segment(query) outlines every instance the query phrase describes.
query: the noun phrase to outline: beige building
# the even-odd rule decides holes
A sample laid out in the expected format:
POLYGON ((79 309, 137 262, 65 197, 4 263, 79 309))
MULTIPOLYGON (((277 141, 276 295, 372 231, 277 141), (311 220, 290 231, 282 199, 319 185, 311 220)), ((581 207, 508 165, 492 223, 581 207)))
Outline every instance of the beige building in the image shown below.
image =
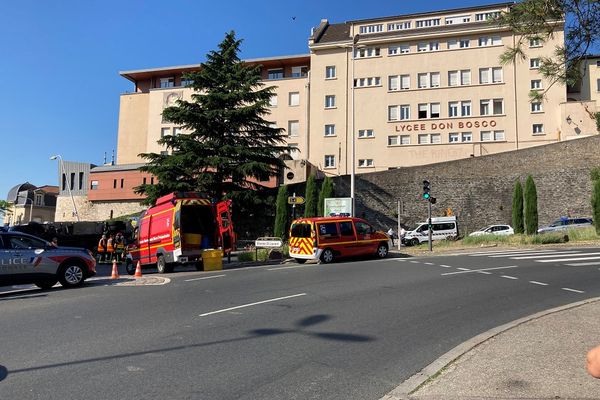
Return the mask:
MULTIPOLYGON (((597 133, 594 121, 586 117, 586 109, 595 110, 600 82, 584 81, 576 101, 567 102, 567 90, 563 84, 550 85, 539 73, 540 58, 552 55, 554 48, 565 40, 561 23, 549 41, 535 40, 525 42, 527 59, 502 65, 499 60, 500 54, 519 39, 509 30, 490 23, 492 17, 509 8, 512 2, 491 5, 355 21, 333 24, 324 19, 311 33, 308 45, 311 54, 247 60, 247 63, 261 65, 264 83, 278 87, 271 103, 269 120, 286 130, 289 144, 297 145, 299 151, 283 156, 293 168, 287 172, 285 183, 305 180, 311 165, 328 175, 346 175, 352 172, 363 173, 471 157, 546 144, 597 133), (542 102, 529 102, 530 90, 544 91, 545 96, 542 102)), ((199 68, 199 64, 184 66, 121 72, 122 76, 135 83, 135 92, 121 95, 117 164, 141 162, 138 153, 163 151, 156 142, 162 135, 184 133, 178 127, 162 122, 161 111, 179 98, 190 99, 191 89, 186 88, 181 73, 199 68)), ((598 66, 590 64, 590 71, 598 66)))

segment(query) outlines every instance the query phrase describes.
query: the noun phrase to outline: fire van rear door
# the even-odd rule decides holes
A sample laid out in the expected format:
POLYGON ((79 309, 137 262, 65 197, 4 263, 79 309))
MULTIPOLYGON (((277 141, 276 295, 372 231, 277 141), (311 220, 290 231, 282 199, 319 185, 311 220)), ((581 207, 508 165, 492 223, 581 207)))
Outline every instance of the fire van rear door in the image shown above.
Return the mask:
POLYGON ((222 247, 224 252, 230 252, 233 248, 235 240, 235 236, 233 230, 233 226, 231 221, 231 217, 230 210, 231 200, 227 200, 216 204, 216 210, 219 233, 221 239, 222 247))

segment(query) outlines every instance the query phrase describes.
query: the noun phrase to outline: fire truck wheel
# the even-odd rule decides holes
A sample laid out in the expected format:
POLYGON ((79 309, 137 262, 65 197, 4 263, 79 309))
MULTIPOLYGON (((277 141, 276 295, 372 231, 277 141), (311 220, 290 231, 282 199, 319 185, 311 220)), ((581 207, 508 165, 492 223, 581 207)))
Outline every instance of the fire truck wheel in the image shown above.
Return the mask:
POLYGON ((377 250, 377 257, 380 258, 385 258, 388 254, 388 245, 385 243, 380 243, 377 250))
POLYGON ((204 269, 203 263, 201 260, 200 262, 196 262, 195 265, 195 269, 198 271, 203 271, 204 269))
POLYGON ((126 264, 126 272, 130 275, 134 275, 135 273, 136 266, 134 265, 132 260, 127 259, 126 264))
POLYGON ((326 264, 327 263, 331 263, 334 259, 334 255, 333 250, 332 250, 328 248, 322 251, 324 252, 321 255, 321 262, 326 264))
POLYGON ((160 255, 159 255, 157 259, 157 268, 159 273, 165 273, 172 272, 172 268, 169 268, 169 267, 165 260, 164 256, 160 255))

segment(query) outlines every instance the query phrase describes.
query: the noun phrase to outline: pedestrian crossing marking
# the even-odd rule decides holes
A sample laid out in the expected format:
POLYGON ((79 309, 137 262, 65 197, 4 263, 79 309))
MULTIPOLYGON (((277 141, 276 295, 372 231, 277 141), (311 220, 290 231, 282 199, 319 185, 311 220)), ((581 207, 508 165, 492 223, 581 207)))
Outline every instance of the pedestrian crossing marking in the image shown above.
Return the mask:
POLYGON ((560 259, 552 259, 546 260, 548 259, 542 260, 536 260, 534 261, 544 263, 553 262, 557 262, 574 261, 578 261, 591 260, 600 259, 600 252, 595 254, 599 254, 598 256, 588 257, 580 257, 564 259, 558 258, 560 259))
POLYGON ((587 262, 575 263, 565 264, 568 266, 593 266, 600 265, 600 261, 596 261, 592 262, 587 262))

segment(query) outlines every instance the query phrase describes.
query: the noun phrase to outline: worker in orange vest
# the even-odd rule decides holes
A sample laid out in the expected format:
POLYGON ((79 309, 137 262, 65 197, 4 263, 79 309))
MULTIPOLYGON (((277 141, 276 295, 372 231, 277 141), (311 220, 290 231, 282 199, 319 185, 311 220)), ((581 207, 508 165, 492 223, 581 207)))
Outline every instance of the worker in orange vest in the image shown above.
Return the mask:
POLYGON ((98 257, 98 262, 101 262, 106 259, 107 255, 107 238, 105 234, 104 233, 98 243, 97 249, 98 257))
POLYGON ((107 253, 109 257, 109 261, 112 261, 114 257, 114 250, 115 252, 114 243, 114 239, 112 234, 110 234, 107 241, 107 253))

